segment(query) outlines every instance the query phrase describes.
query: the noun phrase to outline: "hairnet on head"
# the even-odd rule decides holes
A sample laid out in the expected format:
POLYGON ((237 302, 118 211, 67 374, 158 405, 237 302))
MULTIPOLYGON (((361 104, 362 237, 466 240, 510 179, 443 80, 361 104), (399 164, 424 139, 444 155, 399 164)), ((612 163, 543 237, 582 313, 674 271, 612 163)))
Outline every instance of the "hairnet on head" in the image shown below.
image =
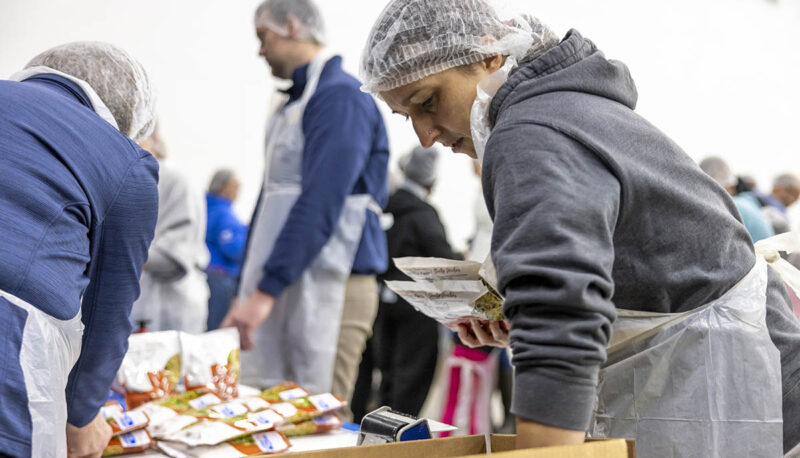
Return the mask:
POLYGON ((317 6, 310 0, 266 0, 257 7, 254 20, 257 26, 262 25, 283 36, 288 35, 289 15, 296 16, 301 26, 299 33, 299 38, 314 41, 319 44, 325 44, 325 31, 324 22, 317 6))
POLYGON ((117 123, 119 130, 136 141, 146 138, 150 134, 155 123, 155 96, 148 77, 143 67, 125 51, 108 43, 96 42, 74 42, 55 47, 43 52, 32 59, 25 67, 45 66, 64 73, 84 81, 94 90, 112 114, 117 123))
POLYGON ((420 146, 415 148, 400 159, 399 166, 406 178, 424 187, 432 187, 437 177, 437 167, 439 156, 439 151, 435 148, 424 148, 420 146))
POLYGON ((552 31, 537 19, 526 15, 512 15, 504 18, 485 0, 393 0, 383 11, 372 28, 361 58, 360 75, 363 82, 362 91, 375 93, 391 90, 454 67, 473 64, 485 58, 497 55, 512 56, 518 61, 528 58, 536 57, 557 43, 558 39, 552 31))
POLYGON ((699 164, 700 168, 720 185, 724 187, 735 186, 737 181, 726 161, 719 157, 713 156, 702 160, 699 164))
POLYGON ((214 194, 220 194, 224 189, 229 182, 234 176, 233 170, 229 169, 221 169, 214 173, 208 188, 209 193, 214 194))

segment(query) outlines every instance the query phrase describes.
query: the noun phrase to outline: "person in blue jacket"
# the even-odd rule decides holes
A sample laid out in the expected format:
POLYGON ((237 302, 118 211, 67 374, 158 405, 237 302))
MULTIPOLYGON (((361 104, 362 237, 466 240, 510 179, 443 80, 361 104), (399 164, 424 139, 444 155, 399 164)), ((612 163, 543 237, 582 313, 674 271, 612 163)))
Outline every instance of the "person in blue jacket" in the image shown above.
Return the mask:
POLYGON ((154 231, 158 201, 158 166, 156 160, 134 141, 148 136, 153 126, 154 100, 145 70, 123 50, 104 43, 76 42, 53 48, 35 57, 24 70, 0 82, 0 257, 0 314, 3 318, 0 345, 0 448, 3 455, 43 457, 100 456, 112 433, 99 411, 108 396, 109 388, 126 351, 131 327, 128 314, 139 293, 139 278, 154 231))
POLYGON ((252 222, 239 285, 238 306, 232 308, 223 324, 238 327, 244 350, 258 349, 242 352, 242 380, 247 384, 268 386, 288 379, 298 382, 310 391, 331 392, 347 400, 352 394, 360 359, 378 309, 377 275, 387 268, 386 239, 378 218, 388 199, 387 173, 388 142, 382 118, 372 97, 359 91, 361 83, 342 69, 342 57, 330 55, 325 49, 324 28, 318 8, 310 0, 266 0, 255 13, 255 32, 261 43, 260 51, 275 77, 292 81, 287 102, 271 117, 266 138, 266 167, 262 190, 252 222))
POLYGON ((228 311, 236 292, 236 286, 247 238, 248 226, 240 221, 233 211, 232 205, 238 196, 240 183, 238 178, 231 169, 220 169, 213 176, 206 195, 207 213, 207 221, 206 242, 211 258, 207 271, 210 294, 208 308, 207 329, 212 330, 218 328, 228 311))

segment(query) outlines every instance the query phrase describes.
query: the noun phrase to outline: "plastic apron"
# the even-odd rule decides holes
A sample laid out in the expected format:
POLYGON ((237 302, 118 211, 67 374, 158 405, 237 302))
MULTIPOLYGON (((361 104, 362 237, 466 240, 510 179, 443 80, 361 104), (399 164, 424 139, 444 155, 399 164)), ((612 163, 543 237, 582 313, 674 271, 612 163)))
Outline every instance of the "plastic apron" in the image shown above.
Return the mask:
POLYGON ((674 314, 664 314, 619 310, 606 363, 601 370, 595 416, 589 432, 592 437, 619 437, 636 439, 639 456, 678 457, 729 457, 733 456, 770 457, 782 456, 782 393, 780 355, 769 337, 766 321, 767 264, 759 256, 755 266, 739 283, 717 300, 689 312, 674 314))
MULTIPOLYGON (((297 281, 286 289, 276 300, 271 314, 254 334, 254 350, 242 353, 242 383, 264 387, 288 380, 295 381, 312 392, 330 392, 346 284, 361 238, 368 209, 379 213, 380 209, 370 195, 351 195, 346 200, 336 229, 320 253, 297 281)), ((302 118, 306 105, 315 91, 327 58, 321 54, 309 64, 307 84, 301 99, 280 108, 272 117, 267 132, 265 177, 259 207, 254 218, 246 261, 242 269, 238 298, 241 303, 252 295, 263 275, 264 266, 295 202, 301 194, 304 139, 302 128, 302 118)))
POLYGON ((82 342, 83 327, 80 309, 74 318, 67 320, 59 320, 45 313, 28 303, 0 289, 0 297, 27 312, 19 358, 28 398, 28 408, 31 416, 32 432, 31 457, 56 457, 61 458, 67 456, 66 429, 67 418, 66 389, 69 374, 80 354, 82 342))

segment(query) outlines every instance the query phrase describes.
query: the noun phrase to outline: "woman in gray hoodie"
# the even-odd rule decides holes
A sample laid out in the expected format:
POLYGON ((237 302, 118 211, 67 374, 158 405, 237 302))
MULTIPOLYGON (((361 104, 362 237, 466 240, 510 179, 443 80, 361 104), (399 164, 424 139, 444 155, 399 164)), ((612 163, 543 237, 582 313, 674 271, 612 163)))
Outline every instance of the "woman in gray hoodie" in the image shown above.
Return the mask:
POLYGON ((586 436, 635 438, 640 456, 776 456, 800 443, 800 322, 793 316, 783 282, 754 253, 753 244, 730 198, 674 142, 634 111, 638 93, 626 65, 606 58, 593 43, 572 29, 560 42, 546 26, 530 16, 502 17, 484 0, 393 0, 379 16, 369 37, 360 65, 365 91, 377 94, 397 113, 409 119, 423 147, 438 142, 482 161, 484 197, 495 224, 491 252, 512 330, 506 336, 498 323, 475 323, 460 330, 464 342, 501 344, 510 339, 516 373, 513 412, 518 416, 518 447, 576 443, 586 436))

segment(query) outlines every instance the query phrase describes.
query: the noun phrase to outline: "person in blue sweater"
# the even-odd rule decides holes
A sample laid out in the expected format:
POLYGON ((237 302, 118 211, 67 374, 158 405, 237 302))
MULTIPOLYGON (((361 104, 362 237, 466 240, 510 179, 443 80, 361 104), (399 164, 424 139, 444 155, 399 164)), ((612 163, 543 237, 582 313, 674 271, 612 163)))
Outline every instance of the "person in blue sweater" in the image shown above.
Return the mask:
POLYGON ((208 308, 207 329, 213 330, 218 328, 228 311, 236 292, 237 281, 244 252, 248 230, 248 226, 242 223, 233 211, 232 205, 238 196, 240 181, 231 169, 220 169, 213 176, 206 195, 207 217, 206 243, 211 256, 207 272, 210 294, 208 308))
POLYGON ((0 82, 0 205, 0 314, 3 318, 0 347, 0 448, 3 455, 43 457, 100 456, 112 433, 99 411, 126 350, 131 327, 128 314, 139 293, 139 279, 156 224, 158 167, 156 160, 134 142, 147 136, 153 128, 154 100, 145 70, 123 50, 104 43, 76 42, 53 48, 35 57, 24 70, 0 82))
POLYGON ((377 311, 378 297, 376 276, 387 268, 386 240, 378 218, 388 199, 387 178, 388 144, 384 123, 372 97, 359 91, 360 81, 341 70, 341 57, 326 54, 321 16, 315 5, 308 0, 267 0, 257 9, 255 19, 256 32, 261 44, 260 51, 275 77, 292 81, 293 85, 286 91, 287 101, 271 118, 266 138, 267 165, 261 195, 253 218, 238 294, 238 307, 233 307, 223 325, 238 327, 245 351, 242 356, 242 383, 264 386, 292 379, 314 392, 330 392, 349 399, 355 382, 359 361, 377 311))

